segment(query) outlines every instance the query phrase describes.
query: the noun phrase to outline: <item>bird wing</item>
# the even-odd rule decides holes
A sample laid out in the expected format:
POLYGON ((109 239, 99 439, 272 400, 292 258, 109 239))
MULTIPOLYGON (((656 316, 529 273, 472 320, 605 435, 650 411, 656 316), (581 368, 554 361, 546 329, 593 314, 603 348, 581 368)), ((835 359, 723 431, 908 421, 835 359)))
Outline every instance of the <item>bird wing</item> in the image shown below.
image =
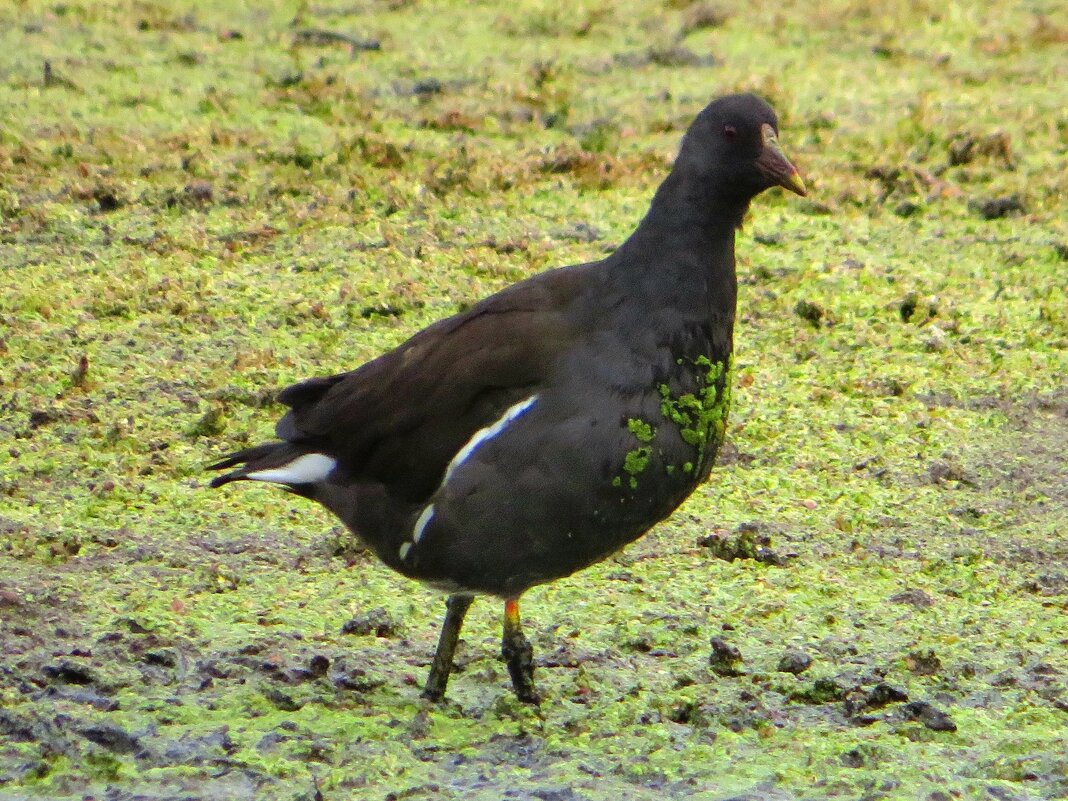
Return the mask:
POLYGON ((311 446, 332 456, 353 480, 383 483, 395 497, 419 500, 429 496, 440 483, 450 461, 480 429, 492 424, 507 408, 537 392, 535 387, 545 380, 568 330, 566 308, 560 297, 573 280, 566 268, 536 282, 522 282, 480 303, 468 311, 431 325, 397 348, 350 372, 306 381, 283 390, 278 399, 292 408, 278 423, 277 434, 282 439, 311 446))

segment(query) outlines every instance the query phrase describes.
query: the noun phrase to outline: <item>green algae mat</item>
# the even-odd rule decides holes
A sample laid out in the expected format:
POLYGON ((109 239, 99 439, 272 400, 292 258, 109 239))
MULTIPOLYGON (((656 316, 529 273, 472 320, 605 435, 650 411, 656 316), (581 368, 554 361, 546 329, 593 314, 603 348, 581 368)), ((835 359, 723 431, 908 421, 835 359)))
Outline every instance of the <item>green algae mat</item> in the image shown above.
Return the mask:
POLYGON ((999 4, 849 0, 825 2, 496 2, 21 0, 0 7, 0 799, 772 799, 1048 799, 1068 797, 1068 454, 1068 12, 1055 0, 999 4), (811 187, 804 201, 775 190, 758 199, 739 238, 739 320, 729 441, 709 481, 666 523, 600 566, 527 594, 523 605, 544 701, 537 710, 514 702, 499 652, 499 604, 475 601, 446 703, 431 706, 418 699, 444 608, 442 597, 388 572, 317 507, 265 486, 211 493, 202 470, 215 456, 270 435, 276 389, 302 378, 351 368, 494 290, 548 267, 598 258, 625 238, 667 169, 685 126, 713 95, 756 90, 780 111, 783 144, 811 187))

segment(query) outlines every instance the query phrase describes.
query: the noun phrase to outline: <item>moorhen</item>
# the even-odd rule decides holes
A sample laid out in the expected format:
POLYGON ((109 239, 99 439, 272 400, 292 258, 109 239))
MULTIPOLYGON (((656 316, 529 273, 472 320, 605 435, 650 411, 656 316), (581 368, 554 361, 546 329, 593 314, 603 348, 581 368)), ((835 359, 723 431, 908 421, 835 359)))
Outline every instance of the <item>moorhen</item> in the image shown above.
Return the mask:
POLYGON ((275 427, 279 440, 241 450, 212 465, 212 469, 236 468, 212 480, 213 488, 238 480, 271 481, 327 507, 390 568, 448 593, 446 617, 423 695, 434 700, 443 698, 464 617, 475 595, 489 594, 505 600, 502 650, 517 697, 536 703, 531 647, 520 626, 518 599, 527 589, 571 574, 612 554, 669 515, 708 476, 724 434, 729 404, 736 297, 735 234, 754 196, 776 185, 804 195, 805 185, 778 145, 776 115, 766 102, 749 93, 715 99, 697 116, 684 137, 674 166, 656 192, 646 217, 616 251, 599 261, 543 272, 486 298, 466 311, 431 325, 398 347, 350 372, 307 380, 283 390, 278 400, 290 408, 275 427))

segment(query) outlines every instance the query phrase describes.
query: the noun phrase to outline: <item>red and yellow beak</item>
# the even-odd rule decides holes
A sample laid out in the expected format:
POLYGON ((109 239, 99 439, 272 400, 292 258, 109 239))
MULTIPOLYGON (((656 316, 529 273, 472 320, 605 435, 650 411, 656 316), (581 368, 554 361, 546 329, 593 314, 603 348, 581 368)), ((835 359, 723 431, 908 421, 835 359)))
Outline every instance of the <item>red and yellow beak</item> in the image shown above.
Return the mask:
POLYGON ((780 186, 801 196, 805 196, 808 192, 797 170, 786 157, 779 146, 774 128, 769 124, 765 123, 761 127, 763 146, 763 151, 757 159, 757 163, 768 178, 774 181, 774 185, 780 186))

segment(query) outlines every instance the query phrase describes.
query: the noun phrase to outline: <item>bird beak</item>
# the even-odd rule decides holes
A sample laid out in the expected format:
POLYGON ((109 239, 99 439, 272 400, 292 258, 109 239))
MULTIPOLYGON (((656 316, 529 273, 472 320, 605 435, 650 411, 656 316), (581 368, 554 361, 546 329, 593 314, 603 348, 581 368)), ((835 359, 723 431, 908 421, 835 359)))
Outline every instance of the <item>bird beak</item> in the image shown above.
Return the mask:
POLYGON ((763 143, 763 151, 757 159, 757 164, 768 178, 776 184, 801 196, 805 196, 807 192, 806 188, 796 169, 784 155, 778 143, 774 128, 766 123, 761 126, 761 131, 763 143))

